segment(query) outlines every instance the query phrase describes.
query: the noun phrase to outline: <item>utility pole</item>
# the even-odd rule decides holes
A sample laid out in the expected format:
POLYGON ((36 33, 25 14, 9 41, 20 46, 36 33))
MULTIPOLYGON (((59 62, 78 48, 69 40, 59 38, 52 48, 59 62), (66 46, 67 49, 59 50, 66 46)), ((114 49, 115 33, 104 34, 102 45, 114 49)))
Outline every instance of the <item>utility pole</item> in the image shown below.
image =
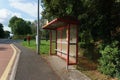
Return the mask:
POLYGON ((38 1, 38 18, 37 31, 37 54, 40 54, 40 42, 39 29, 39 11, 40 13, 39 8, 39 0, 38 1))

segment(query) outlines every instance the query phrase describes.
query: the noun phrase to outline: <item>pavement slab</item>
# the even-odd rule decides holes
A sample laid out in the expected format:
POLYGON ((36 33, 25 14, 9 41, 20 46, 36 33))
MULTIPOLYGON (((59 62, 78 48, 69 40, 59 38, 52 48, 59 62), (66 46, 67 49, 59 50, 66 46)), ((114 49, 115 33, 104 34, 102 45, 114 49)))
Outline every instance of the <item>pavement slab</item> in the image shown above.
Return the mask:
POLYGON ((68 67, 68 70, 66 67, 66 61, 59 57, 55 55, 50 56, 44 57, 48 62, 49 64, 53 69, 56 73, 57 74, 61 77, 62 80, 92 80, 84 74, 77 70, 74 65, 68 67))

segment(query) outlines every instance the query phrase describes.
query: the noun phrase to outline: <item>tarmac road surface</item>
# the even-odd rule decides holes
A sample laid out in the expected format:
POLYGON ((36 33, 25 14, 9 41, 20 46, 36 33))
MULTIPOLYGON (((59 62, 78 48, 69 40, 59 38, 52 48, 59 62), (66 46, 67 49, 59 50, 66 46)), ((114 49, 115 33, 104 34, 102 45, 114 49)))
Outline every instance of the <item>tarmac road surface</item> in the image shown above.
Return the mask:
POLYGON ((21 52, 19 58, 19 60, 17 64, 17 69, 15 73, 16 73, 15 76, 14 80, 61 80, 59 76, 55 73, 51 67, 47 62, 45 59, 44 59, 34 51, 24 47, 19 44, 20 41, 18 40, 19 41, 7 39, 0 39, 0 44, 13 44, 18 48, 19 48, 21 52))

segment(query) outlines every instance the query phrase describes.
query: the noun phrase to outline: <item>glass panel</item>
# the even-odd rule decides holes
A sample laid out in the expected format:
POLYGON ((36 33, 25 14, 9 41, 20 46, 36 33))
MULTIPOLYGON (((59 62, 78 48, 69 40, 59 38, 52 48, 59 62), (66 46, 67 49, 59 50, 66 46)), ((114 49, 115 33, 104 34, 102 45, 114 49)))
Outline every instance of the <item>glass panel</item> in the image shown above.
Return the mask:
POLYGON ((51 50, 51 54, 55 54, 56 53, 55 48, 56 50, 56 31, 54 30, 52 30, 52 37, 51 50))

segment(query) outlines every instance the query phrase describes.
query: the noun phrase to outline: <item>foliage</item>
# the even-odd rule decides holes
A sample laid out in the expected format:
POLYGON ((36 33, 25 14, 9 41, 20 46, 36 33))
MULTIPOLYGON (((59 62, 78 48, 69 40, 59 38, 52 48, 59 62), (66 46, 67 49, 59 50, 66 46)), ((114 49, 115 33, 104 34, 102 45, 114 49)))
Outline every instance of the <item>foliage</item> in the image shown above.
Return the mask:
POLYGON ((47 41, 48 39, 49 41, 49 31, 47 30, 42 30, 41 40, 42 39, 43 39, 47 41))
POLYGON ((71 0, 42 0, 44 10, 43 13, 43 17, 44 17, 51 20, 52 19, 58 17, 68 16, 72 16, 77 17, 78 16, 80 12, 78 11, 83 11, 80 9, 82 8, 78 6, 81 5, 81 0, 73 0, 75 1, 71 0))
POLYGON ((35 21, 31 23, 31 28, 32 34, 36 35, 37 25, 37 21, 35 19, 35 21))
POLYGON ((120 26, 119 22, 120 20, 120 18, 117 16, 120 16, 119 14, 120 8, 119 2, 117 2, 114 0, 73 0, 75 1, 71 0, 64 0, 66 1, 62 0, 63 1, 59 0, 42 0, 44 10, 42 15, 43 15, 44 18, 46 18, 50 20, 57 17, 71 16, 80 20, 80 24, 79 31, 80 33, 84 33, 84 31, 88 31, 90 32, 92 37, 94 41, 96 41, 100 39, 104 39, 102 40, 109 42, 107 41, 111 41, 112 37, 111 35, 111 31, 114 31, 115 28, 119 26, 120 26))
POLYGON ((117 20, 120 19, 116 17, 116 19, 115 16, 117 16, 119 14, 117 9, 118 9, 120 8, 115 6, 117 5, 114 0, 104 1, 106 0, 90 0, 92 1, 88 0, 83 0, 83 6, 84 6, 83 8, 85 9, 82 14, 81 14, 77 17, 79 18, 81 22, 80 26, 82 27, 79 28, 81 33, 83 33, 83 31, 87 31, 89 30, 91 34, 94 41, 97 41, 101 39, 108 42, 109 40, 110 42, 112 37, 111 35, 111 31, 113 31, 119 24, 118 25, 117 20), (116 20, 115 22, 114 19, 116 20))
POLYGON ((103 45, 100 46, 100 52, 102 55, 103 56, 99 59, 100 67, 99 65, 99 70, 103 73, 111 76, 115 76, 119 75, 120 78, 120 68, 119 70, 120 64, 120 51, 119 42, 117 41, 113 41, 111 44, 103 45))
MULTIPOLYGON (((42 29, 41 27, 45 25, 45 18, 44 20, 43 18, 39 20, 40 24, 39 29, 40 27, 40 33, 39 34, 41 38, 41 39, 45 39, 48 40, 49 38, 49 31, 47 30, 42 29)), ((37 28, 37 20, 34 21, 34 23, 33 21, 31 25, 32 35, 34 39, 35 37, 37 33, 36 34, 37 30, 36 32, 37 28)))
POLYGON ((0 22, 0 38, 4 38, 5 33, 4 35, 4 33, 3 26, 0 22))
POLYGON ((11 27, 12 33, 15 35, 24 35, 31 34, 31 26, 30 28, 31 23, 26 21, 21 18, 19 18, 15 16, 11 18, 9 22, 9 27, 11 27))
POLYGON ((26 39, 26 35, 15 35, 14 34, 13 39, 22 39, 22 41, 25 37, 26 39))
POLYGON ((10 32, 8 31, 4 31, 5 37, 8 38, 10 37, 10 32))

